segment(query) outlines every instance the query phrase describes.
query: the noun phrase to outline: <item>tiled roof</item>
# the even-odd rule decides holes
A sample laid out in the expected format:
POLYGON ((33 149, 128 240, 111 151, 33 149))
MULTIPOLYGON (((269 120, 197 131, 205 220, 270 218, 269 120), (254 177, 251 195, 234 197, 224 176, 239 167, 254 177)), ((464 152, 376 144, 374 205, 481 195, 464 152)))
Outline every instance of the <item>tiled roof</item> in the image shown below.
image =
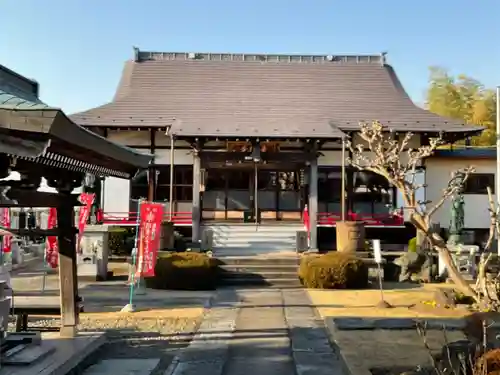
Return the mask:
POLYGON ((35 101, 27 100, 11 94, 5 91, 0 88, 0 107, 3 109, 17 109, 21 110, 26 109, 54 109, 38 99, 34 98, 35 101))
POLYGON ((40 156, 35 158, 19 155, 36 162, 45 163, 52 166, 64 166, 79 172, 91 172, 103 175, 110 175, 123 178, 133 177, 141 168, 146 168, 154 156, 142 153, 106 139, 73 122, 59 109, 43 103, 37 96, 38 84, 0 65, 0 130, 0 137, 11 136, 14 130, 17 136, 27 140, 34 137, 37 141, 48 138, 55 141, 40 156), (44 137, 38 137, 42 133, 44 137))
POLYGON ((169 126, 173 124, 172 131, 177 134, 207 136, 220 135, 243 136, 337 137, 343 135, 339 129, 347 131, 359 128, 359 122, 377 120, 396 130, 423 131, 465 131, 478 129, 438 116, 416 106, 404 90, 392 67, 386 64, 384 55, 328 56, 204 54, 143 52, 136 50, 135 59, 126 63, 114 101, 104 105, 72 116, 73 121, 85 126, 169 126))

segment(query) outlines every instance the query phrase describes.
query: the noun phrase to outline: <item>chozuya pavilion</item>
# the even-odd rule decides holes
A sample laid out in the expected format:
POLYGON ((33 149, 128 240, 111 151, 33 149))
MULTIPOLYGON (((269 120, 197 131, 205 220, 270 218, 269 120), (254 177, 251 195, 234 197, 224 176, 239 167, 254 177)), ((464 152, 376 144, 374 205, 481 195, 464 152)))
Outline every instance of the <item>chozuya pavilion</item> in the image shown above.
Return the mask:
POLYGON ((193 240, 199 240, 204 226, 229 225, 258 222, 260 226, 302 224, 305 217, 310 231, 310 248, 318 248, 318 242, 328 242, 328 232, 341 217, 341 188, 345 186, 347 219, 364 220, 369 231, 390 231, 391 238, 408 231, 393 188, 379 178, 348 169, 345 184, 341 184, 342 138, 349 135, 355 144, 360 122, 378 120, 400 138, 407 132, 415 132, 414 146, 427 143, 429 138, 441 134, 450 142, 466 138, 481 130, 431 113, 415 105, 407 94, 385 54, 365 55, 277 55, 257 54, 148 52, 135 48, 133 58, 126 62, 115 96, 109 103, 71 116, 73 121, 111 140, 156 155, 148 176, 132 182, 109 177, 105 180, 102 201, 104 221, 129 224, 135 215, 137 198, 149 196, 158 201, 168 201, 174 224, 191 228, 193 240))

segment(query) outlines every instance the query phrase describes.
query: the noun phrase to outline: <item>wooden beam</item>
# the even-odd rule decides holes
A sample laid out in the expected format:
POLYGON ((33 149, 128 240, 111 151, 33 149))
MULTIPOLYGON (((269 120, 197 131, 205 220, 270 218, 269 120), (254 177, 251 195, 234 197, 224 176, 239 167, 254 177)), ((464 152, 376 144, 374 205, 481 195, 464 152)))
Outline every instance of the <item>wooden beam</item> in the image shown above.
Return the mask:
MULTIPOLYGON (((79 310, 77 304, 78 285, 77 280, 76 255, 76 240, 74 224, 74 210, 72 205, 68 204, 68 198, 57 208, 57 218, 59 234, 58 233, 59 256, 59 273, 60 289, 61 311, 61 320, 60 335, 63 337, 74 337, 77 333, 78 318, 79 310)), ((60 189, 59 191, 62 196, 69 197, 71 192, 60 189)))
MULTIPOLYGON (((149 167, 148 180, 148 201, 152 202, 155 200, 156 196, 156 169, 153 165, 149 167)), ((150 129, 150 153, 155 156, 156 148, 156 129, 150 129)))
MULTIPOLYGON (((29 229, 24 228, 20 229, 7 229, 13 234, 25 237, 30 237, 51 236, 57 236, 61 233, 59 229, 58 228, 50 229, 29 229)), ((78 229, 72 227, 74 235, 78 234, 78 229)))
POLYGON ((41 192, 32 190, 28 190, 16 188, 12 188, 6 193, 7 197, 18 202, 17 204, 4 204, 0 203, 0 207, 57 207, 62 204, 73 206, 81 206, 82 204, 78 199, 78 195, 73 195, 61 196, 57 193, 41 192))

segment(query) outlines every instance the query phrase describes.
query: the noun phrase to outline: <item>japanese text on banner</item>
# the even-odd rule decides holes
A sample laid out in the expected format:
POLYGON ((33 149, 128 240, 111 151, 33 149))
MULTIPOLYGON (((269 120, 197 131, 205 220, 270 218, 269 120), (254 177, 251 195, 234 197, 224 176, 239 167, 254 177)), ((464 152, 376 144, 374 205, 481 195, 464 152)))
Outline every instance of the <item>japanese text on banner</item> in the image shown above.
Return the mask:
MULTIPOLYGON (((54 269, 58 267, 59 253, 58 245, 58 241, 56 236, 48 236, 46 240, 45 258, 47 263, 50 267, 54 269)), ((47 225, 47 229, 54 229, 57 225, 57 213, 56 208, 50 208, 49 211, 48 221, 47 225)))
POLYGON ((79 198, 80 202, 84 205, 80 208, 79 217, 78 228, 77 247, 77 251, 80 255, 82 253, 81 242, 86 225, 90 215, 91 208, 95 198, 95 193, 82 193, 79 198))
MULTIPOLYGON (((1 216, 0 214, 1 220, 0 225, 3 227, 7 230, 9 230, 11 226, 10 217, 10 212, 9 208, 0 208, 1 212, 1 216)), ((11 248, 12 238, 13 237, 5 235, 7 236, 3 236, 3 240, 2 247, 4 253, 11 253, 11 248)))
POLYGON ((142 203, 140 209, 139 243, 137 275, 139 277, 153 277, 155 274, 155 268, 157 255, 160 242, 160 238, 161 224, 163 216, 163 205, 151 203, 142 203))

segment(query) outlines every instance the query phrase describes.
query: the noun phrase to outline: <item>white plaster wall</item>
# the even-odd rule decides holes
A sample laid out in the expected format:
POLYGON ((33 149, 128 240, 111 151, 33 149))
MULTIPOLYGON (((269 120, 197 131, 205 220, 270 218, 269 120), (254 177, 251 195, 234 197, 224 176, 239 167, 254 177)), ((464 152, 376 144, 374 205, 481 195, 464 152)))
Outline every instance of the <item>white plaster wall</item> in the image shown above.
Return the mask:
MULTIPOLYGON (((318 158, 318 166, 341 166, 342 164, 342 151, 321 151, 320 150, 321 154, 318 158)), ((372 153, 370 152, 364 152, 368 159, 372 153)), ((347 159, 348 155, 347 150, 345 154, 347 160, 347 159)), ((346 160, 346 165, 347 167, 347 162, 346 160)))
MULTIPOLYGON (((191 150, 182 149, 180 150, 174 150, 174 165, 193 165, 193 154, 191 150)), ((154 160, 155 164, 170 165, 171 150, 167 149, 162 149, 160 150, 156 150, 155 154, 155 158, 154 160)))
POLYGON ((131 145, 136 146, 150 146, 150 135, 149 131, 133 131, 135 130, 127 131, 122 131, 110 130, 106 138, 114 142, 127 146, 131 145))
MULTIPOLYGON (((416 148, 420 147, 420 134, 413 134, 413 135, 410 140, 408 146, 408 148, 416 148)), ((367 147, 367 143, 363 140, 359 134, 354 134, 352 138, 353 145, 354 144, 362 144, 366 147, 367 147)), ((405 135, 404 133, 400 133, 397 137, 400 142, 404 139, 405 135)), ((386 133, 386 136, 387 140, 390 135, 390 133, 386 133)))
MULTIPOLYGON (((465 159, 430 158, 425 161, 426 167, 426 182, 428 185, 426 189, 426 199, 436 202, 440 199, 442 190, 446 187, 452 172, 458 169, 471 165, 475 167, 476 173, 495 173, 496 161, 492 159, 465 160, 465 159)), ((487 195, 464 194, 465 210, 465 227, 477 229, 481 228, 485 229, 489 227, 488 199, 487 195)), ((436 213, 433 218, 434 222, 438 223, 445 228, 449 228, 451 204, 448 200, 436 213)))
POLYGON ((130 194, 130 181, 126 179, 122 179, 114 177, 106 177, 103 184, 103 211, 108 214, 119 216, 125 216, 125 214, 129 212, 130 194))

